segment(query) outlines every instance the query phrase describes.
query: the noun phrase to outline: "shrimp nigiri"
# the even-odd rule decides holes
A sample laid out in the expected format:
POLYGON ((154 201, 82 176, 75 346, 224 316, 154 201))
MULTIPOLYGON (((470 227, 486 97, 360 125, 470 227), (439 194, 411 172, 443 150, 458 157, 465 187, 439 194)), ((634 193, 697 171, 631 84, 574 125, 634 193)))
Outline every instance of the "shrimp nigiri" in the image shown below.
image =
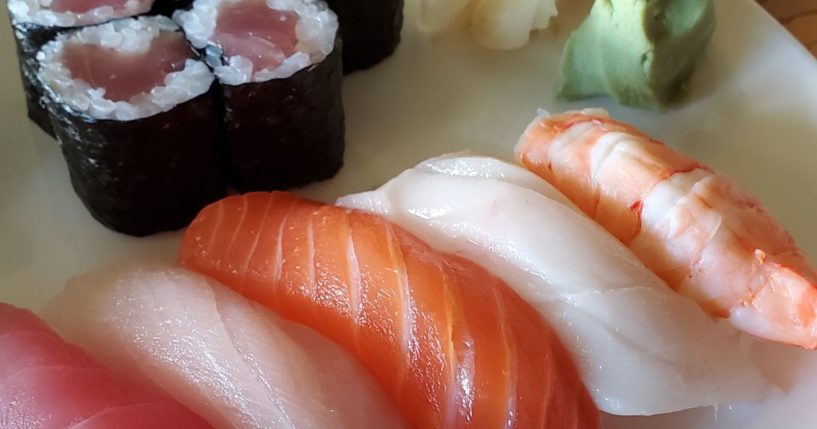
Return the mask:
POLYGON ((279 312, 284 317, 313 328, 355 354, 372 373, 410 424, 424 428, 598 428, 600 416, 565 348, 536 312, 497 278, 465 259, 436 252, 418 239, 379 217, 307 200, 287 193, 273 192, 230 197, 204 208, 186 232, 179 252, 182 264, 218 279, 239 292, 279 312))
POLYGON ((406 426, 371 375, 354 357, 331 341, 305 327, 283 320, 267 309, 246 299, 218 282, 181 267, 155 264, 117 267, 77 276, 42 311, 44 319, 69 341, 82 346, 110 368, 122 374, 133 374, 150 381, 203 417, 217 429, 330 428, 349 429, 367 426, 400 429, 406 426))
POLYGON ((655 272, 677 291, 693 299, 713 316, 726 319, 737 328, 759 337, 812 349, 817 348, 817 273, 790 236, 771 216, 757 199, 711 168, 647 136, 632 127, 609 118, 603 110, 589 110, 537 118, 527 129, 516 147, 517 157, 526 167, 547 180, 564 193, 579 207, 629 247, 655 272))
POLYGON ((697 407, 754 400, 762 395, 766 385, 733 336, 725 335, 710 317, 693 302, 677 294, 649 270, 627 248, 580 211, 548 183, 520 166, 484 156, 450 155, 428 160, 402 173, 377 190, 340 198, 339 205, 380 214, 440 250, 468 257, 502 279, 548 320, 576 359, 581 373, 600 410, 617 415, 652 415, 697 407))
POLYGON ((135 384, 130 380, 116 375, 79 348, 66 342, 30 311, 0 303, 0 428, 19 429, 27 428, 50 429, 74 428, 79 429, 103 429, 110 428, 133 429, 202 429, 210 427, 204 420, 157 389, 135 384))

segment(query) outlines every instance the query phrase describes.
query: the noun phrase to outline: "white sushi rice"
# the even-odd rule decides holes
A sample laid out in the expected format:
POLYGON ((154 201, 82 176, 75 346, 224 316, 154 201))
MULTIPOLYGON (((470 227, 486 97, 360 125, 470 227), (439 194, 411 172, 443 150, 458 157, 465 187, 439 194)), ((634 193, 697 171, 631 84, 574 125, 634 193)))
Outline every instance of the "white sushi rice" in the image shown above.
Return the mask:
POLYGON ((169 18, 158 16, 120 20, 62 35, 48 44, 38 53, 37 58, 41 65, 39 77, 49 93, 77 112, 86 114, 96 119, 126 121, 149 117, 167 111, 208 91, 215 78, 207 66, 199 60, 190 59, 186 61, 184 69, 165 75, 165 86, 157 86, 148 93, 139 94, 126 101, 115 101, 105 98, 105 90, 101 88, 94 88, 84 81, 73 78, 70 71, 61 60, 65 45, 74 43, 94 45, 115 49, 123 53, 138 53, 147 51, 153 40, 163 32, 179 31, 179 27, 169 18))
MULTIPOLYGON (((295 29, 297 40, 296 53, 285 59, 281 65, 274 69, 254 70, 253 62, 248 58, 241 56, 234 56, 226 59, 226 64, 222 63, 221 58, 207 58, 206 60, 222 83, 230 85, 238 85, 251 82, 263 82, 274 79, 284 79, 313 64, 321 62, 333 51, 338 25, 337 17, 322 0, 266 0, 267 6, 271 9, 294 12, 300 17, 295 29)), ((175 12, 174 18, 184 30, 189 40, 196 48, 203 49, 208 46, 217 46, 211 39, 215 31, 219 9, 225 5, 239 3, 243 0, 196 0, 190 10, 175 12)))
POLYGON ((65 12, 57 12, 50 9, 52 0, 8 0, 8 7, 13 23, 17 24, 28 23, 51 27, 69 27, 84 26, 102 23, 115 19, 138 15, 148 12, 152 6, 152 0, 128 0, 123 9, 115 9, 108 5, 103 5, 83 13, 65 12))

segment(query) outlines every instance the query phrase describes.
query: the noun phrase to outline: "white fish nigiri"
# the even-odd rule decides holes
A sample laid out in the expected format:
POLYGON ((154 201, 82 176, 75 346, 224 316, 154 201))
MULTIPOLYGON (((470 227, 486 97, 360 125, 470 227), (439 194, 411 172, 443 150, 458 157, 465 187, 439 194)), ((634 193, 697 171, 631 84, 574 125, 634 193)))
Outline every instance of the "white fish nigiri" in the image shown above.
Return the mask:
POLYGON ((365 368, 336 344, 305 327, 283 320, 270 311, 247 300, 214 280, 182 268, 167 266, 146 266, 112 270, 102 273, 80 276, 71 280, 64 291, 48 304, 42 313, 45 320, 67 340, 81 346, 113 370, 150 380, 217 428, 315 428, 406 427, 397 412, 365 368))
POLYGON ((704 406, 747 401, 761 397, 767 384, 739 347, 737 337, 729 335, 690 300, 677 295, 613 237, 577 209, 545 181, 515 165, 487 157, 471 156, 447 156, 427 161, 393 179, 378 190, 340 198, 339 205, 381 214, 440 250, 458 254, 476 261, 509 284, 550 322, 572 353, 600 410, 617 415, 651 415, 704 406))
POLYGON ((547 28, 551 18, 557 15, 556 0, 421 0, 419 24, 422 29, 432 32, 437 32, 447 27, 461 15, 465 13, 472 38, 480 45, 492 49, 508 50, 520 48, 529 42, 531 32, 547 28))

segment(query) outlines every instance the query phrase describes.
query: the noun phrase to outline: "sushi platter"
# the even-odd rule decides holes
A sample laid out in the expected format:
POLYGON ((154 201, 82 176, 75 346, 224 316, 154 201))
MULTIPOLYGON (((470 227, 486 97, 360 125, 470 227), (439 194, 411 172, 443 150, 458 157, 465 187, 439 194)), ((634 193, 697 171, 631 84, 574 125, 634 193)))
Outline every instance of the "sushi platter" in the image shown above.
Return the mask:
POLYGON ((130 0, 119 8, 82 13, 76 0, 11 0, 0 11, 0 367, 0 429, 29 427, 140 428, 405 428, 817 429, 817 250, 817 60, 752 0, 666 1, 684 8, 657 11, 639 0, 525 0, 501 14, 474 0, 389 0, 366 9, 346 0, 130 0), (626 43, 596 38, 647 16, 659 23, 626 43), (636 63, 638 78, 625 74, 636 63))

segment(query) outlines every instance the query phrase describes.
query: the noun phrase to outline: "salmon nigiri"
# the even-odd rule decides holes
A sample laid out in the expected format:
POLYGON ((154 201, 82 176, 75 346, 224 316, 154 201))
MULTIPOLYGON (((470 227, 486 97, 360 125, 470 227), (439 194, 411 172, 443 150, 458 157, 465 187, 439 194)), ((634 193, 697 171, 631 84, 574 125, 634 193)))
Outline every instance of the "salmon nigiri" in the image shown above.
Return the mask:
POLYGON ((603 110, 590 110, 537 118, 524 133, 516 148, 516 154, 525 166, 550 182, 569 197, 573 202, 630 248, 655 272, 677 291, 695 300, 712 315, 726 319, 737 328, 759 337, 812 349, 817 348, 817 273, 790 236, 771 216, 757 199, 711 168, 645 135, 632 127, 609 118, 603 110))
POLYGON ((206 422, 184 407, 157 390, 131 384, 103 367, 82 350, 64 341, 32 312, 0 303, 0 427, 5 428, 74 429, 178 429, 209 428, 206 422))
POLYGON ((406 426, 369 372, 343 348, 303 326, 283 320, 259 304, 251 302, 218 282, 181 267, 156 264, 117 267, 77 276, 42 311, 43 318, 68 340, 80 345, 109 367, 119 373, 136 374, 151 381, 219 429, 321 428, 350 429, 369 427, 400 429, 406 426))
POLYGON ((531 308, 498 279, 469 261, 437 252, 413 236, 377 216, 314 202, 287 193, 273 192, 230 197, 205 208, 187 230, 180 249, 181 263, 219 280, 248 297, 275 310, 284 317, 306 325, 331 338, 358 357, 380 383, 410 423, 423 428, 598 428, 600 415, 573 364, 554 333, 531 308))

